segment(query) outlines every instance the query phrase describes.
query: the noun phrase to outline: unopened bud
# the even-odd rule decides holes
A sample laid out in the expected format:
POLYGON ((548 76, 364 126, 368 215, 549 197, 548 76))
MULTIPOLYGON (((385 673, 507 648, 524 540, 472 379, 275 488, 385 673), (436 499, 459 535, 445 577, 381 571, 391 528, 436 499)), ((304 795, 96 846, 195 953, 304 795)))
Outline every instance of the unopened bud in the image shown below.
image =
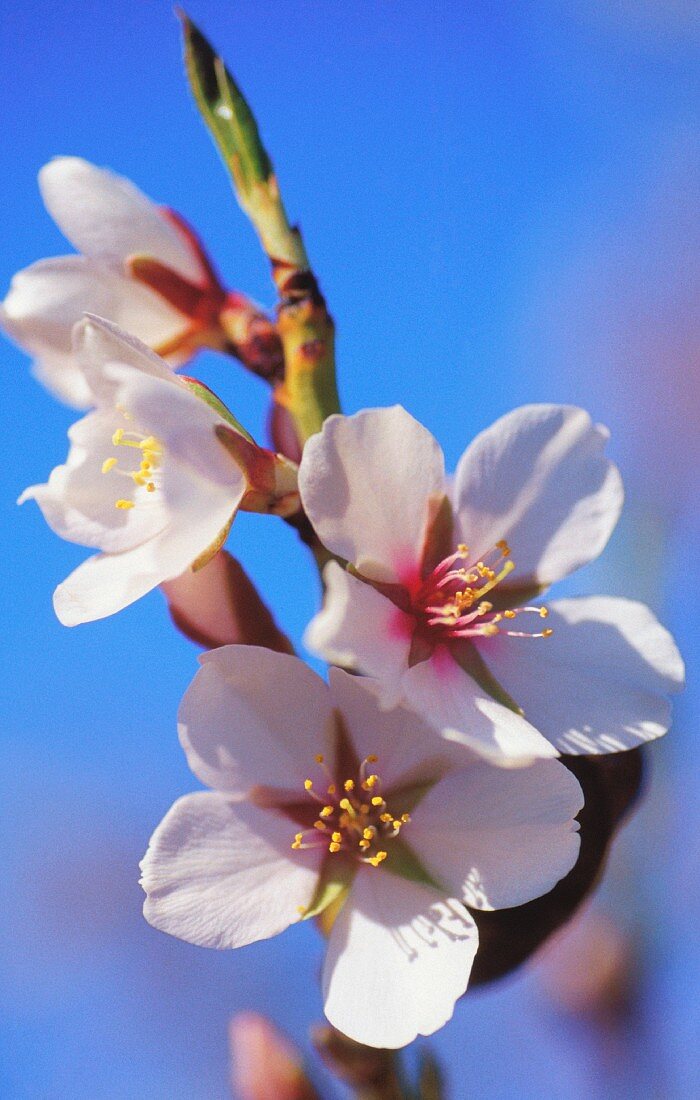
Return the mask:
POLYGON ((301 1056, 295 1048, 265 1017, 252 1013, 244 1013, 237 1016, 231 1021, 229 1029, 232 1083, 235 1095, 240 1100, 319 1100, 318 1094, 305 1074, 301 1056))

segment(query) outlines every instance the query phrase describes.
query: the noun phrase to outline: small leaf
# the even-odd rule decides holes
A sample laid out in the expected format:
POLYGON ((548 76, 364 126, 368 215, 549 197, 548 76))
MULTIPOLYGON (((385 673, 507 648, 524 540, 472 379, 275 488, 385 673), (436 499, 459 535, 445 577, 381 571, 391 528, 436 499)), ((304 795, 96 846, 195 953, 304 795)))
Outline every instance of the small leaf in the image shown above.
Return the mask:
POLYGON ((199 380, 188 376, 180 375, 180 380, 185 383, 188 389, 208 405, 227 423, 239 434, 251 443, 255 443, 253 438, 212 390, 199 380))

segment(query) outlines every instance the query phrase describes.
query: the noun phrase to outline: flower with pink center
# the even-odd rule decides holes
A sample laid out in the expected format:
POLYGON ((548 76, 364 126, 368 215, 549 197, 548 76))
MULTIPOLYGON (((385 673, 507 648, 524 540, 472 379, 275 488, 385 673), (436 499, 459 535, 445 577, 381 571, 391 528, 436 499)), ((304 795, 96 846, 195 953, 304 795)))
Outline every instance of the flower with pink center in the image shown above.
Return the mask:
POLYGON ((200 347, 245 344, 248 358, 270 357, 271 324, 247 302, 242 309, 241 296, 226 292, 198 238, 180 215, 151 201, 128 180, 76 157, 55 157, 38 174, 41 193, 49 213, 80 254, 41 260, 15 275, 0 312, 0 326, 35 357, 34 370, 40 381, 62 400, 80 409, 91 405, 91 395, 71 345, 71 330, 86 312, 109 318, 148 345, 174 368, 186 363, 200 347))
POLYGON ((348 566, 327 565, 325 605, 308 628, 307 645, 328 660, 378 678, 386 705, 405 700, 449 738, 485 748, 504 761, 562 753, 601 753, 623 750, 663 735, 670 723, 669 693, 683 686, 683 664, 672 638, 645 606, 629 600, 603 596, 538 603, 543 590, 601 553, 619 517, 623 495, 619 472, 603 453, 608 433, 579 408, 535 404, 514 410, 478 436, 463 454, 453 480, 446 479, 442 453, 435 439, 401 407, 363 411, 352 417, 333 416, 306 445, 300 471, 300 489, 305 510, 323 544, 348 566))
POLYGON ((157 928, 198 945, 233 949, 272 936, 298 921, 319 915, 330 934, 323 972, 325 1012, 332 1025, 358 1041, 375 1047, 399 1047, 444 1025, 467 985, 479 937, 470 909, 513 907, 548 891, 575 863, 580 845, 575 817, 584 803, 578 782, 558 761, 548 760, 511 770, 495 767, 479 754, 449 743, 404 705, 388 710, 379 705, 376 682, 333 669, 329 686, 295 657, 248 646, 227 646, 208 653, 180 708, 180 737, 193 772, 210 789, 185 796, 175 803, 155 832, 142 864, 146 919, 157 928))

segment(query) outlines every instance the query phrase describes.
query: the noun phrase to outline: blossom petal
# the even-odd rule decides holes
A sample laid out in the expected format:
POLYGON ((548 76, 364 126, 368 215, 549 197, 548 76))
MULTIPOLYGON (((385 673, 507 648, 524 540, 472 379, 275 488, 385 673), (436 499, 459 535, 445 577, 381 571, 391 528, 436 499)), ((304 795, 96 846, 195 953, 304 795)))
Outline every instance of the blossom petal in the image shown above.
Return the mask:
POLYGON ((327 686, 321 678, 296 657, 250 646, 230 645, 204 654, 200 659, 202 665, 181 704, 179 715, 180 737, 191 769, 202 782, 219 790, 240 796, 258 784, 291 791, 305 799, 304 780, 317 769, 313 759, 319 753, 331 755, 332 743, 329 739, 333 703, 327 686))
POLYGON ((168 364, 139 339, 104 318, 89 314, 73 330, 73 343, 74 353, 91 388, 96 403, 115 404, 116 385, 122 380, 120 375, 113 377, 108 370, 116 364, 132 368, 142 374, 160 379, 181 387, 181 382, 175 378, 168 364))
POLYGON ((520 766, 536 758, 556 756, 557 752, 529 721, 497 702, 477 685, 449 656, 438 652, 431 659, 416 665, 405 673, 402 683, 405 700, 446 738, 461 744, 494 763, 505 767, 520 766))
POLYGON ((366 674, 381 678, 388 706, 398 698, 400 677, 407 666, 414 621, 375 589, 343 569, 335 562, 330 562, 324 570, 325 595, 323 608, 310 623, 304 637, 304 643, 312 652, 331 663, 354 668, 366 674))
POLYGON ((432 435, 400 406, 390 408, 366 410, 349 417, 331 416, 326 420, 320 433, 312 437, 305 446, 299 474, 300 489, 305 509, 322 542, 335 553, 356 565, 359 571, 376 580, 396 581, 415 570, 423 545, 431 495, 444 492, 444 462, 441 450, 432 435))
POLYGON ((392 1049, 406 1045, 419 1035, 430 1035, 451 1018, 455 1002, 466 990, 479 937, 473 919, 461 904, 432 889, 378 869, 362 867, 355 878, 350 896, 332 928, 323 974, 324 1009, 331 1024, 355 1040, 369 1046, 392 1049))
POLYGON ((50 388, 57 388, 60 396, 77 386, 82 408, 92 403, 79 363, 72 350, 72 330, 86 312, 107 317, 151 346, 169 343, 188 328, 188 320, 168 306, 166 302, 143 285, 83 256, 67 256, 37 262, 14 276, 5 302, 1 322, 11 336, 44 364, 39 369, 50 388))
POLYGON ((510 544, 515 564, 513 581, 549 584, 596 557, 602 551, 619 517, 623 496, 619 471, 602 453, 609 434, 605 428, 593 425, 587 413, 575 407, 552 405, 528 405, 506 415, 472 441, 459 462, 454 485, 455 505, 461 527, 461 536, 478 559, 503 538, 510 544))
POLYGON ((404 838, 431 874, 442 884, 473 909, 494 909, 520 905, 549 891, 575 865, 580 845, 577 823, 573 819, 583 806, 583 794, 576 778, 557 760, 540 760, 528 767, 506 770, 479 761, 459 772, 453 772, 435 785, 414 809, 404 838))
POLYGON ((195 255, 183 236, 164 215, 160 208, 127 179, 75 157, 57 157, 43 167, 39 174, 39 186, 47 209, 63 233, 78 251, 103 261, 119 263, 136 254, 150 255, 192 281, 202 280, 202 271, 195 255))
POLYGON ((627 599, 600 596, 551 602, 548 621, 554 633, 542 642, 496 636, 479 643, 480 653, 496 677, 524 708, 527 717, 562 753, 595 754, 626 750, 663 735, 670 725, 670 706, 665 696, 683 687, 684 665, 672 638, 646 606, 627 599))
POLYGON ((49 526, 61 537, 69 541, 111 552, 117 552, 137 546, 163 529, 168 519, 161 493, 148 500, 148 507, 122 510, 115 507, 115 501, 124 494, 122 477, 102 475, 101 465, 114 449, 111 442, 114 431, 124 423, 122 416, 111 408, 90 413, 70 427, 68 434, 71 446, 66 462, 53 470, 47 483, 31 486, 23 492, 18 501, 20 505, 30 498, 36 500, 49 526))
MULTIPOLYGON (((93 621, 118 612, 163 582, 178 576, 198 558, 217 538, 237 509, 246 487, 243 479, 238 487, 225 491, 214 484, 206 485, 183 464, 179 463, 170 454, 164 475, 163 491, 170 513, 169 521, 160 533, 137 546, 119 552, 94 555, 78 567, 54 592, 54 609, 60 621, 67 626, 93 621)), ((137 512, 138 504, 129 514, 137 512)))
POLYGON ((246 803, 233 804, 214 792, 197 792, 177 800, 155 832, 142 863, 142 885, 147 895, 143 915, 156 928, 194 944, 221 949, 234 948, 274 936, 299 919, 299 908, 309 906, 317 884, 322 855, 320 850, 290 851, 290 821, 246 803))
POLYGON ((464 763, 464 750, 462 746, 448 742, 427 722, 403 704, 387 710, 383 698, 383 686, 379 681, 366 677, 353 676, 337 668, 331 668, 330 673, 331 696, 342 715, 357 755, 360 760, 372 755, 378 758, 371 770, 379 774, 383 793, 394 786, 402 786, 417 782, 431 782, 451 767, 462 767, 464 763))

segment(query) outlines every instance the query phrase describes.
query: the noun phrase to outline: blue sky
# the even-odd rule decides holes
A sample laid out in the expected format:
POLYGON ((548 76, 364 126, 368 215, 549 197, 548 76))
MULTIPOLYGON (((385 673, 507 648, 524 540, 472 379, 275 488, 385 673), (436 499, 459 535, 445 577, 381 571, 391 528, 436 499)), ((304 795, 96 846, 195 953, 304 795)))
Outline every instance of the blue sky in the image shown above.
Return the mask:
MULTIPOLYGON (((687 578, 697 573, 697 496, 691 475, 699 435, 697 217, 700 146, 697 75, 700 31, 690 5, 633 1, 513 4, 251 1, 223 4, 194 0, 188 11, 225 55, 253 106, 278 171, 290 216, 297 218, 337 323, 340 390, 346 411, 401 401, 439 437, 452 466, 473 434, 518 403, 545 400, 578 401, 612 429, 611 449, 631 490, 625 520, 606 557, 572 586, 647 597, 679 634, 691 669, 697 663, 696 598, 687 578)), ((142 921, 136 868, 151 831, 175 797, 194 786, 175 739, 176 706, 194 671, 196 651, 171 629, 158 592, 111 620, 67 631, 53 617, 50 591, 84 555, 51 535, 35 506, 14 507, 19 491, 44 477, 65 454, 65 430, 75 416, 39 389, 21 352, 3 343, 2 511, 6 554, 3 749, 1 874, 7 888, 0 940, 0 1094, 9 1098, 226 1097, 225 1028, 234 1010, 252 1007, 270 1012, 299 1039, 321 1010, 315 979, 321 950, 311 928, 230 956, 207 952, 159 936, 142 921)), ((179 209, 198 229, 229 284, 273 304, 266 264, 191 101, 182 73, 178 26, 168 2, 104 5, 37 0, 29 6, 4 3, 0 98, 6 156, 0 191, 4 216, 0 287, 32 260, 70 251, 41 206, 36 170, 54 154, 76 154, 127 175, 153 198, 179 209)), ((695 688, 680 702, 678 731, 654 750, 657 771, 673 794, 629 844, 650 856, 640 882, 626 884, 635 927, 654 928, 655 989, 664 1014, 644 1016, 677 1096, 693 1094, 698 1068, 678 1052, 697 1020, 688 1007, 697 985, 700 945, 682 897, 697 903, 698 768, 690 737, 698 696, 695 688)), ((454 1096, 539 1097, 618 1096, 574 1026, 563 1026, 529 977, 464 1003, 435 1046, 465 1073, 454 1080, 454 1096)), ((313 570, 281 522, 245 515, 235 526, 231 544, 268 596, 284 591, 277 614, 297 642, 318 600, 313 570)), ((262 384, 212 354, 195 368, 262 439, 267 397, 262 384)))

